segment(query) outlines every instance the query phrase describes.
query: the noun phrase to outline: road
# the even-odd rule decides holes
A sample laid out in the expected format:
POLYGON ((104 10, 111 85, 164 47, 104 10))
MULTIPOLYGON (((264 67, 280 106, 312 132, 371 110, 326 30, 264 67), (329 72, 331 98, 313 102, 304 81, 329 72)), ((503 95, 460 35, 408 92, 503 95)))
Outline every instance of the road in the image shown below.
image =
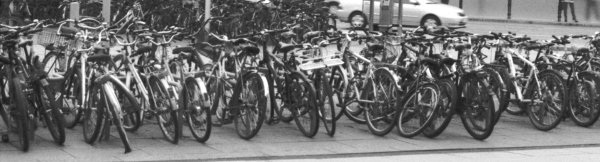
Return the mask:
MULTIPOLYGON (((538 131, 531 124, 526 116, 504 115, 496 127, 491 137, 484 141, 478 141, 471 138, 463 127, 459 119, 455 117, 447 130, 439 138, 431 139, 421 136, 406 138, 398 136, 395 130, 383 137, 373 136, 368 130, 367 126, 356 124, 344 118, 339 123, 336 137, 327 136, 322 127, 314 138, 305 138, 297 129, 294 123, 280 123, 276 125, 265 125, 256 137, 250 140, 242 140, 236 134, 232 124, 214 128, 210 140, 203 144, 196 142, 191 135, 188 128, 184 126, 184 136, 177 146, 164 141, 157 125, 152 122, 143 126, 139 131, 128 134, 134 149, 132 153, 124 154, 117 132, 113 130, 110 139, 92 146, 84 143, 81 126, 67 132, 67 141, 63 147, 53 144, 47 130, 39 129, 31 150, 27 153, 22 153, 7 143, 0 143, 0 161, 134 161, 177 160, 246 160, 269 161, 273 160, 296 161, 332 161, 397 161, 404 160, 427 161, 479 161, 484 160, 505 161, 512 157, 519 161, 547 159, 552 161, 569 160, 591 161, 600 157, 600 135, 600 123, 588 128, 576 127, 572 121, 566 120, 555 129, 547 132, 538 131)), ((598 29, 583 27, 471 22, 466 30, 476 33, 486 33, 490 31, 505 32, 510 31, 526 34, 537 39, 551 39, 550 35, 581 34, 592 34, 598 29)))

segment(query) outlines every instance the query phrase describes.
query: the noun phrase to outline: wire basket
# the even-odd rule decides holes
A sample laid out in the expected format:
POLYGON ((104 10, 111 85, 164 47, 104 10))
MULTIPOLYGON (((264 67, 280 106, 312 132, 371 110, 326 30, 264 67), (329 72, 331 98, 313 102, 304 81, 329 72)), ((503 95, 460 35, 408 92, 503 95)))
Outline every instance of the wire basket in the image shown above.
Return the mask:
POLYGON ((43 46, 47 46, 51 44, 57 45, 61 45, 65 46, 68 45, 72 45, 76 42, 74 40, 70 40, 56 34, 56 28, 47 28, 45 29, 35 36, 37 38, 34 38, 34 44, 42 45, 43 46))

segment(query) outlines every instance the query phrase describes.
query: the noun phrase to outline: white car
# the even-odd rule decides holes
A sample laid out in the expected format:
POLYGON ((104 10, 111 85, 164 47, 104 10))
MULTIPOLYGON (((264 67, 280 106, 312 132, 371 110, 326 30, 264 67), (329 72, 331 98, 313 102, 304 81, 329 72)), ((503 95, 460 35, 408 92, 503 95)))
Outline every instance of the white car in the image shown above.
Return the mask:
MULTIPOLYGON (((466 25, 468 17, 467 17, 462 9, 452 6, 440 3, 434 0, 402 0, 404 8, 403 9, 403 26, 434 26, 463 27, 466 25)), ((378 25, 380 18, 380 0, 374 0, 374 21, 367 21, 370 7, 370 0, 326 0, 329 1, 336 1, 340 3, 341 9, 333 10, 340 20, 344 22, 349 22, 354 26, 366 27, 369 22, 374 22, 378 25)), ((398 24, 398 4, 396 3, 394 8, 395 12, 393 20, 393 24, 398 24)))

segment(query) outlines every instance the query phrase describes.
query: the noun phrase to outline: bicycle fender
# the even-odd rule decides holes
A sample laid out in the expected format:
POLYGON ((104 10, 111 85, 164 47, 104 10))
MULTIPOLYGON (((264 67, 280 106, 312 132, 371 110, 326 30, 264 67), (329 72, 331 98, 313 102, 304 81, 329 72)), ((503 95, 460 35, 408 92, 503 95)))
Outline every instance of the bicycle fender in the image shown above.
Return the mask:
POLYGON ((261 74, 258 74, 260 77, 262 81, 264 92, 264 96, 267 97, 269 96, 269 89, 268 91, 269 86, 267 80, 265 76, 261 74))
POLYGON ((199 84, 200 84, 200 92, 203 96, 204 95, 208 93, 207 91, 205 82, 201 79, 199 78, 195 78, 195 79, 198 83, 199 84))

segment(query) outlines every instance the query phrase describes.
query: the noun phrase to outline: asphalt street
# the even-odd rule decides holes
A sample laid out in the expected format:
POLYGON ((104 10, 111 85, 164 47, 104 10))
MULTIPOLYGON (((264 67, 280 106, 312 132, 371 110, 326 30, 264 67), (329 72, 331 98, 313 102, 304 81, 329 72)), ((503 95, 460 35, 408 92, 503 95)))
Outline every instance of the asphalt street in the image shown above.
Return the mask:
MULTIPOLYGON (((152 122, 145 124, 139 131, 128 134, 134 151, 125 155, 118 134, 113 130, 109 140, 90 145, 84 142, 81 127, 67 131, 67 140, 63 147, 52 143, 49 133, 42 128, 38 130, 30 151, 25 153, 19 151, 9 144, 0 142, 0 161, 134 161, 199 160, 290 161, 398 161, 402 160, 423 161, 503 161, 513 160, 520 161, 542 160, 555 161, 595 161, 600 158, 600 123, 588 128, 577 127, 571 120, 564 121, 556 129, 546 132, 536 130, 525 116, 503 115, 490 138, 484 141, 472 140, 456 115, 445 133, 433 140, 422 136, 411 138, 400 137, 395 130, 383 137, 375 136, 370 133, 366 125, 356 124, 344 117, 338 123, 338 130, 334 137, 328 137, 322 127, 314 138, 306 138, 298 130, 295 123, 281 123, 274 125, 264 125, 258 135, 249 141, 238 138, 232 125, 214 127, 210 139, 204 144, 195 141, 188 128, 184 126, 184 136, 177 146, 163 140, 158 126, 152 122)), ((551 39, 551 35, 592 34, 600 29, 587 27, 478 22, 469 22, 466 31, 485 34, 491 31, 500 32, 511 32, 526 34, 536 39, 551 39)))

